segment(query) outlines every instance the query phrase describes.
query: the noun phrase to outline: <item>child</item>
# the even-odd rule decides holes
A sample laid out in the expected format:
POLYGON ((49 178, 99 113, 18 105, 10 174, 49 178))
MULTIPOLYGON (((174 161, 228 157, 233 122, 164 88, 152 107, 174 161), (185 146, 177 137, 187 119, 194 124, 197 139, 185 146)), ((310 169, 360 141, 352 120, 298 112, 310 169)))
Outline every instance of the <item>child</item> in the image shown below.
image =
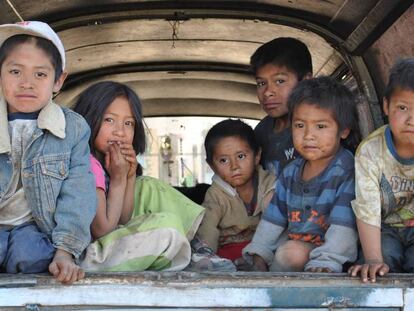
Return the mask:
POLYGON ((0 25, 0 80, 3 96, 0 100, 0 257, 1 269, 8 273, 37 273, 49 270, 59 281, 69 283, 83 278, 84 273, 74 261, 90 243, 89 227, 96 211, 96 197, 93 189, 93 176, 89 171, 89 151, 88 142, 90 131, 88 126, 82 117, 68 109, 59 107, 52 100, 53 93, 59 91, 66 77, 64 48, 57 34, 45 22, 28 22, 0 25))
POLYGON ((395 272, 414 272, 414 228, 414 84, 414 57, 397 62, 391 70, 383 102, 383 109, 390 123, 373 132, 362 142, 357 151, 355 163, 356 177, 356 198, 352 204, 356 217, 365 263, 355 265, 348 270, 353 277, 360 273, 363 282, 367 282, 369 278, 372 282, 376 282, 376 275, 384 276, 388 271, 395 272))
POLYGON ((92 235, 96 241, 89 246, 80 264, 87 271, 140 271, 149 269, 154 270, 180 270, 186 267, 190 260, 191 253, 189 241, 193 236, 203 216, 203 208, 188 199, 169 186, 149 177, 137 177, 138 167, 136 155, 145 152, 145 133, 142 118, 141 102, 135 92, 127 86, 119 83, 107 81, 92 85, 81 94, 73 110, 84 116, 92 130, 90 141, 91 157, 91 167, 95 177, 98 208, 91 227, 92 235))
POLYGON ((312 62, 310 53, 306 45, 297 39, 286 37, 281 38, 277 38, 259 47, 251 57, 250 64, 257 83, 257 93, 260 104, 267 115, 255 128, 255 132, 256 138, 262 150, 261 161, 262 166, 267 169, 272 171, 277 176, 288 163, 294 159, 296 155, 293 145, 290 126, 288 118, 288 110, 287 103, 289 94, 299 81, 312 77, 312 62))
POLYGON ((344 262, 353 262, 357 254, 357 236, 354 217, 351 207, 351 201, 354 197, 354 163, 352 154, 341 146, 340 142, 347 137, 351 129, 355 128, 356 118, 355 105, 352 93, 344 86, 327 77, 301 81, 289 97, 289 107, 294 145, 300 156, 286 167, 277 180, 275 194, 264 214, 251 243, 242 251, 247 260, 254 263, 257 269, 266 271, 269 265, 271 271, 296 271, 341 272, 344 262), (288 234, 282 234, 284 230, 288 234))
POLYGON ((220 256, 231 260, 238 264, 242 256, 241 249, 249 243, 254 233, 262 212, 269 202, 273 194, 275 179, 273 174, 263 170, 258 164, 260 159, 260 148, 256 142, 252 128, 240 120, 233 120, 229 119, 219 122, 210 129, 205 139, 206 160, 214 172, 213 182, 206 194, 205 199, 202 205, 206 208, 205 216, 198 232, 199 237, 204 241, 220 256))

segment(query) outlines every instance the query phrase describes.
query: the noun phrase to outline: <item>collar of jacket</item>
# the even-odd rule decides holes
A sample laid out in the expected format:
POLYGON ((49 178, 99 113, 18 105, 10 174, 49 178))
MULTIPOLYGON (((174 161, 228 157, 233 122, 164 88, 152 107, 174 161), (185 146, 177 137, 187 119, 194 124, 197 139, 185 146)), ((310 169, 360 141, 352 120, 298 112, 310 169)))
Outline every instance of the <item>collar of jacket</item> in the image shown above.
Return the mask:
MULTIPOLYGON (((46 106, 42 108, 39 114, 37 121, 38 128, 42 129, 47 130, 59 138, 65 138, 66 134, 65 133, 66 123, 65 116, 61 107, 60 107, 51 100, 46 106)), ((11 152, 11 145, 8 127, 7 110, 7 105, 3 96, 0 99, 0 153, 11 152)))
POLYGON ((227 193, 231 196, 233 197, 238 196, 238 194, 235 188, 234 188, 228 183, 223 180, 219 175, 215 174, 214 174, 212 178, 212 181, 218 185, 227 193))

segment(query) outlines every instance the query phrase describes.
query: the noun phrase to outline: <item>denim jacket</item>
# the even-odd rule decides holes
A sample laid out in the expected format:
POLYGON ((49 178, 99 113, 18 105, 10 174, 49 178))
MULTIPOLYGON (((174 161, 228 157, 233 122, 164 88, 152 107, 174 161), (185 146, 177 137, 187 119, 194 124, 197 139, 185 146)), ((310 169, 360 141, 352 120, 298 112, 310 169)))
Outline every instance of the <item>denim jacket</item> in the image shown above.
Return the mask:
MULTIPOLYGON (((90 130, 86 122, 81 116, 66 108, 62 108, 51 102, 40 111, 37 122, 38 126, 34 132, 32 140, 22 155, 21 177, 26 198, 31 208, 33 217, 40 230, 47 234, 55 247, 69 252, 77 258, 90 242, 90 226, 96 211, 96 196, 94 180, 89 165, 89 143, 90 130)), ((4 198, 13 173, 13 167, 11 159, 11 147, 7 117, 7 108, 4 98, 0 98, 0 201, 4 198)))

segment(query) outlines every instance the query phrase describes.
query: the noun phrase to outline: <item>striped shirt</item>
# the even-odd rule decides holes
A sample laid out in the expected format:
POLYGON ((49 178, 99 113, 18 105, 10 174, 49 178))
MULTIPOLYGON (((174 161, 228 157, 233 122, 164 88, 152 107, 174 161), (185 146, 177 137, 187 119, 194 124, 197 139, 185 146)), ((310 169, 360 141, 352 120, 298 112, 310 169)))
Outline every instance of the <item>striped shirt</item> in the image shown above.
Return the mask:
POLYGON ((303 181, 301 177, 306 160, 300 157, 295 160, 285 168, 276 183, 276 191, 270 203, 263 216, 265 220, 288 229, 288 234, 291 239, 306 241, 319 245, 323 243, 325 234, 328 228, 332 224, 355 228, 355 217, 351 207, 351 201, 355 198, 354 165, 354 159, 352 154, 341 146, 339 151, 322 173, 308 181, 303 181))

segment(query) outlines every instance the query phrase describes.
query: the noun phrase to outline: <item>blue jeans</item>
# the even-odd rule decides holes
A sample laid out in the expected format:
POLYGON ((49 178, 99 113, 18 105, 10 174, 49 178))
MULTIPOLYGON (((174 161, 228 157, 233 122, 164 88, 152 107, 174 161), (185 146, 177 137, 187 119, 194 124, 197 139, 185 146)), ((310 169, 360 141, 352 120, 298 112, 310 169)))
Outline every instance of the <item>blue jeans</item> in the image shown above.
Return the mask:
POLYGON ((414 227, 398 228, 389 226, 382 224, 381 233, 381 237, 382 251, 384 262, 388 264, 390 268, 390 272, 405 272, 414 273, 414 227))
POLYGON ((11 273, 38 273, 48 271, 48 267, 53 258, 55 251, 55 249, 46 234, 40 231, 36 224, 33 222, 28 222, 12 228, 0 230, 0 264, 2 272, 11 273))

